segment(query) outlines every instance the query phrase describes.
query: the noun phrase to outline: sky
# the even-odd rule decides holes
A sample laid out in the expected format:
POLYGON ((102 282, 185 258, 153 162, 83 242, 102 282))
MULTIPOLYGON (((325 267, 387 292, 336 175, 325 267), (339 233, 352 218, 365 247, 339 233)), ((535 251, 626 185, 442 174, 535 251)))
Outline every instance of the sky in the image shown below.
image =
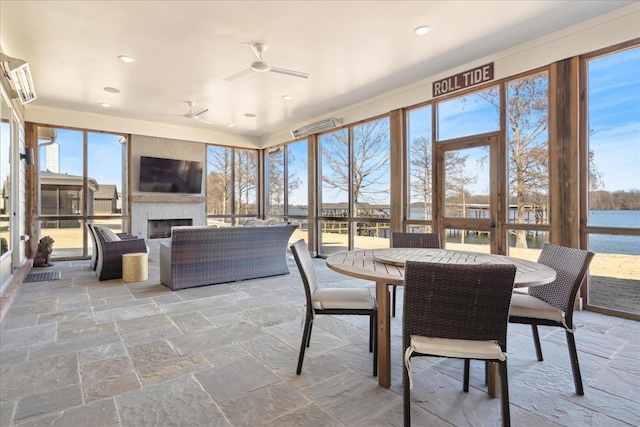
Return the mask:
POLYGON ((589 98, 589 125, 591 134, 589 140, 589 149, 593 151, 596 165, 603 176, 604 189, 610 191, 640 189, 640 46, 623 52, 592 60, 589 64, 588 88, 589 98))
MULTIPOLYGON (((122 151, 125 146, 119 143, 121 136, 110 134, 89 132, 88 137, 88 177, 95 179, 100 184, 115 184, 119 193, 122 189, 122 151)), ((65 129, 58 129, 56 142, 59 142, 59 173, 82 176, 83 172, 83 132, 65 129)), ((40 170, 46 170, 46 160, 45 147, 41 147, 39 155, 40 170)), ((43 141, 38 141, 41 146, 43 141)))
MULTIPOLYGON (((589 126, 591 130, 588 148, 594 152, 596 166, 601 174, 605 191, 640 190, 640 47, 622 52, 592 60, 589 64, 588 82, 589 104, 589 126)), ((494 107, 484 102, 461 102, 453 101, 439 106, 440 140, 492 131, 497 129, 498 116, 494 107)), ((122 147, 118 142, 120 136, 101 133, 89 133, 89 176, 104 184, 116 184, 121 191, 122 147)), ((60 144, 60 172, 82 176, 82 132, 59 129, 57 140, 60 144)), ((290 204, 306 203, 307 161, 301 158, 306 155, 306 143, 289 145, 297 160, 290 168, 290 174, 294 174, 303 180, 303 186, 291 195, 290 204)), ((412 111, 410 117, 410 138, 423 134, 430 137, 431 122, 428 107, 412 111)), ((479 179, 473 192, 485 193, 488 186, 488 172, 486 168, 476 171, 479 179)), ((472 170, 476 168, 474 158, 470 158, 467 165, 472 170)), ((41 163, 44 157, 41 152, 41 163)))

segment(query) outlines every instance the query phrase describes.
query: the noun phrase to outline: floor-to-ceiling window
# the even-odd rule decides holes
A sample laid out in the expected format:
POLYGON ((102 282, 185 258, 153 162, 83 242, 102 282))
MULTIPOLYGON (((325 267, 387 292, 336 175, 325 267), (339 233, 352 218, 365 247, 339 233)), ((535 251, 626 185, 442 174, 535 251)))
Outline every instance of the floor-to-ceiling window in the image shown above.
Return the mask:
POLYGON ((408 204, 405 215, 408 232, 431 232, 432 218, 433 199, 432 176, 433 172, 432 139, 432 108, 430 104, 422 107, 410 110, 406 113, 407 151, 407 198, 408 204))
POLYGON ((583 204, 582 226, 582 245, 596 254, 591 264, 588 285, 581 293, 591 308, 608 312, 623 312, 637 317, 640 313, 640 46, 635 45, 599 53, 585 57, 582 62, 582 73, 586 78, 583 88, 586 92, 583 111, 587 118, 581 133, 584 137, 582 189, 586 200, 583 204))
POLYGON ((508 254, 533 261, 537 260, 543 244, 549 241, 549 124, 548 112, 549 98, 548 89, 549 85, 548 72, 542 72, 506 82, 506 137, 508 216, 507 224, 508 254))
POLYGON ((319 164, 321 187, 319 226, 321 231, 320 238, 320 253, 326 255, 340 250, 377 247, 388 247, 390 234, 389 222, 390 212, 390 125, 388 116, 337 130, 320 136, 319 143, 319 164))
POLYGON ((127 231, 128 225, 128 208, 126 202, 128 193, 126 160, 127 150, 127 140, 124 135, 73 129, 38 127, 39 213, 38 218, 41 237, 49 235, 55 240, 53 258, 58 259, 84 258, 90 255, 92 250, 92 240, 88 237, 85 222, 91 222, 108 227, 115 232, 127 231))
POLYGON ((308 141, 304 139, 267 150, 265 157, 267 182, 267 205, 266 210, 267 216, 273 219, 281 219, 300 226, 292 236, 289 241, 296 241, 300 239, 308 240, 308 216, 308 141))
POLYGON ((207 220, 209 225, 242 225, 246 219, 258 217, 258 151, 245 149, 209 145, 207 149, 206 189, 207 193, 207 220))

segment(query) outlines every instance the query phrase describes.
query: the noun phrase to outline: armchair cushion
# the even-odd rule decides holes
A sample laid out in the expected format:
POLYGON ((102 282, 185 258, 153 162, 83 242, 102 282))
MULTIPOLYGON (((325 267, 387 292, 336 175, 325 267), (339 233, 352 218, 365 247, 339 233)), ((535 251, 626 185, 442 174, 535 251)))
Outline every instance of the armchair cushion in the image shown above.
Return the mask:
POLYGON ((108 228, 104 227, 96 227, 98 228, 102 231, 106 240, 111 242, 116 241, 122 241, 121 237, 108 228))

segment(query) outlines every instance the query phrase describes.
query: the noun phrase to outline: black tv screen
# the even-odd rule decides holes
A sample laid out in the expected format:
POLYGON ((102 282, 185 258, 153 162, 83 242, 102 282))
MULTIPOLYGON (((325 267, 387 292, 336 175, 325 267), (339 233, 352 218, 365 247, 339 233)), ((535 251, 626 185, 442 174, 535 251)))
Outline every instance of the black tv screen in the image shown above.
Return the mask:
POLYGON ((146 192, 181 193, 201 193, 203 166, 202 162, 161 158, 141 156, 140 161, 140 170, 139 191, 146 192))

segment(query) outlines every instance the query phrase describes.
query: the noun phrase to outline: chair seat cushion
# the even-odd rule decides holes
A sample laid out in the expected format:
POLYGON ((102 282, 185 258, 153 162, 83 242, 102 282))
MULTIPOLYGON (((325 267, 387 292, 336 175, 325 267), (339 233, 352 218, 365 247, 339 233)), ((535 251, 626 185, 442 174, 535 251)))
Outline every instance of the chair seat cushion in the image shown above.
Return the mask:
POLYGON ((490 341, 464 340, 459 339, 439 338, 411 335, 410 344, 406 349, 404 355, 404 360, 408 375, 409 383, 409 388, 413 388, 413 380, 410 359, 413 353, 419 353, 437 356, 470 359, 493 360, 506 361, 506 355, 497 343, 490 341))
POLYGON ((503 352, 498 344, 492 341, 485 341, 439 338, 419 336, 412 335, 410 345, 407 350, 411 349, 411 352, 416 352, 430 355, 469 359, 496 360, 504 361, 507 354, 503 352))
POLYGON ((510 308, 510 316, 519 317, 541 319, 556 321, 562 323, 564 322, 564 317, 562 312, 552 305, 540 299, 530 295, 514 294, 512 296, 510 308))
POLYGON ((317 288, 314 292, 312 297, 313 303, 313 308, 318 310, 327 309, 373 309, 375 306, 375 299, 370 289, 366 288, 317 288))

